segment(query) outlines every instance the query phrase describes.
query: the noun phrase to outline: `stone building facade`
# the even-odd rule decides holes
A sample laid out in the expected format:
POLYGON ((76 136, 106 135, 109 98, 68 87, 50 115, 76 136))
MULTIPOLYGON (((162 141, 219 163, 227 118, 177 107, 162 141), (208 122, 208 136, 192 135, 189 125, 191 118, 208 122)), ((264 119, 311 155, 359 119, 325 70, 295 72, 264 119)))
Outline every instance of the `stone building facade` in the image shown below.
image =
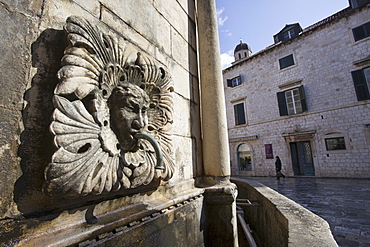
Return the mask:
POLYGON ((288 25, 275 36, 276 43, 248 57, 236 60, 231 66, 223 70, 230 150, 230 158, 232 175, 261 176, 275 175, 275 156, 279 156, 283 164, 283 173, 290 176, 342 177, 363 178, 370 178, 370 99, 369 95, 370 85, 370 8, 367 1, 363 1, 361 7, 351 2, 351 6, 295 34, 294 30, 301 30, 299 24, 288 25))

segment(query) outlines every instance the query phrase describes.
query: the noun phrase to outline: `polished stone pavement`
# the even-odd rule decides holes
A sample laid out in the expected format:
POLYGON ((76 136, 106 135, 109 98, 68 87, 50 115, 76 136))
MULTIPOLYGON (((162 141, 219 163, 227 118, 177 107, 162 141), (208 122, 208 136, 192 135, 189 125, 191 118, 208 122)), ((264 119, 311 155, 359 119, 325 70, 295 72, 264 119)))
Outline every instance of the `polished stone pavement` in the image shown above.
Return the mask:
POLYGON ((340 247, 361 247, 370 246, 370 179, 345 179, 301 177, 287 178, 278 180, 274 177, 245 177, 246 179, 255 180, 273 189, 308 209, 309 210, 325 219, 329 223, 335 239, 340 247))

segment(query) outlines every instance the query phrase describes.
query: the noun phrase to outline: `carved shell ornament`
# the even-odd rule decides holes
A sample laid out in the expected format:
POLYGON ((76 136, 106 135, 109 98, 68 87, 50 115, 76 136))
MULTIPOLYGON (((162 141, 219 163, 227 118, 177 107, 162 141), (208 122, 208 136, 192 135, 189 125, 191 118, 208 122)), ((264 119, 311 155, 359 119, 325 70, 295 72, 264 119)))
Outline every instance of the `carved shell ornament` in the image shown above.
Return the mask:
POLYGON ((54 102, 55 108, 50 129, 54 136, 54 142, 57 148, 45 171, 45 181, 44 191, 47 195, 54 196, 74 197, 92 194, 97 195, 125 189, 134 188, 151 183, 155 179, 169 180, 173 176, 174 166, 172 155, 172 144, 173 86, 170 76, 164 68, 156 66, 151 59, 140 54, 129 44, 123 40, 105 34, 83 18, 72 16, 67 19, 65 27, 70 45, 66 49, 58 75, 60 81, 54 92, 54 102))

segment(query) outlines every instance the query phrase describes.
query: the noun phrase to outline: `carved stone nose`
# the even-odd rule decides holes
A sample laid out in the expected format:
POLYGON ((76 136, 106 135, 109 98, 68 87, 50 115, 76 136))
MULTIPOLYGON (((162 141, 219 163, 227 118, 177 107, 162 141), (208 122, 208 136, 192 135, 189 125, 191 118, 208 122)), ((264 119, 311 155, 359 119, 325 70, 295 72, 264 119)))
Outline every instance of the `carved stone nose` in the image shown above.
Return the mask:
POLYGON ((139 130, 143 128, 143 122, 138 120, 134 120, 132 123, 132 129, 139 130))

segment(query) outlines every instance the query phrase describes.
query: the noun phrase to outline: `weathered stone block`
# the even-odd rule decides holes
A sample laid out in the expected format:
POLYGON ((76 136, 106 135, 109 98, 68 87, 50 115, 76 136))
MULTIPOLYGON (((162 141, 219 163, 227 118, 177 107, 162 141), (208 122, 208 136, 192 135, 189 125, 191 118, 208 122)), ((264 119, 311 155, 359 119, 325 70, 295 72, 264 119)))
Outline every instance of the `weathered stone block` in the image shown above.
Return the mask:
POLYGON ((3 0, 4 5, 11 11, 30 14, 33 15, 40 15, 42 14, 43 0, 15 0, 17 1, 11 0, 3 0))
MULTIPOLYGON (((170 46, 171 42, 170 37, 170 24, 161 16, 159 12, 154 9, 150 1, 146 0, 132 0, 120 2, 120 4, 116 4, 116 1, 105 0, 100 2, 112 12, 119 16, 126 24, 132 28, 137 32, 144 37, 151 43, 160 48, 164 53, 170 54, 170 46)), ((109 20, 106 19, 107 24, 109 25, 109 20)))

